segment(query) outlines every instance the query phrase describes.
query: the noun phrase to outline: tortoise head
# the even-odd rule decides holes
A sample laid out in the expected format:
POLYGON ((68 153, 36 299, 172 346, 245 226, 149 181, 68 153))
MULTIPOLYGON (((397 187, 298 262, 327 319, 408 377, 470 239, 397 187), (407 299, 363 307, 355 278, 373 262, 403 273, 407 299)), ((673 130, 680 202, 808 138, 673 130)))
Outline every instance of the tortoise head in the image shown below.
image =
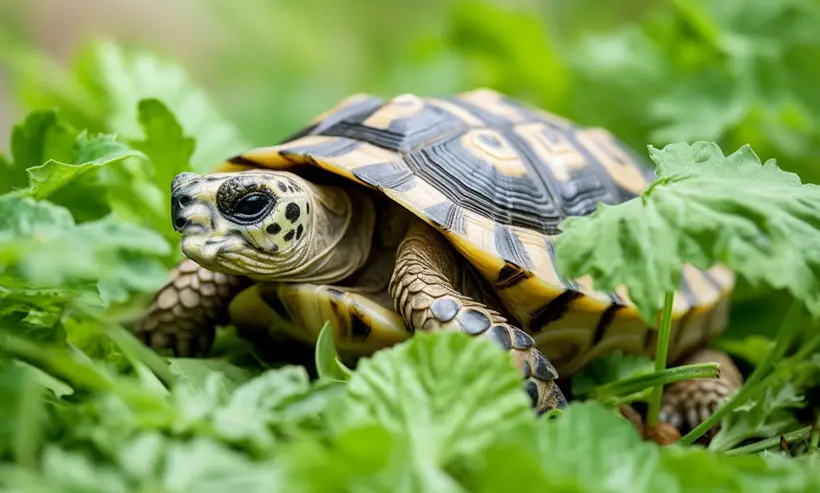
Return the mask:
POLYGON ((182 235, 182 249, 185 255, 209 270, 244 275, 259 279, 274 279, 284 272, 295 268, 302 262, 308 249, 304 247, 312 238, 310 209, 313 196, 303 180, 294 174, 281 171, 252 170, 240 172, 208 174, 203 176, 188 172, 177 175, 172 182, 171 214, 174 229, 182 235))

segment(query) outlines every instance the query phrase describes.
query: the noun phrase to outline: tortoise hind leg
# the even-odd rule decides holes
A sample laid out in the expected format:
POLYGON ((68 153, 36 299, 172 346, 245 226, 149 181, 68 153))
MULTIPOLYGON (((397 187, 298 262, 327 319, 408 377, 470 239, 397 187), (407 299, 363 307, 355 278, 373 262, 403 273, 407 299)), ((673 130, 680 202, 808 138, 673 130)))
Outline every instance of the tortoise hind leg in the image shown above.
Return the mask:
POLYGON ((169 281, 158 290, 146 312, 134 325, 131 329, 146 345, 155 349, 170 349, 174 355, 181 357, 203 356, 208 353, 213 342, 216 326, 227 322, 228 306, 233 297, 249 282, 243 277, 212 272, 202 267, 190 259, 186 259, 171 271, 169 281))
MULTIPOLYGON (((661 421, 673 425, 683 434, 689 431, 708 418, 723 401, 740 388, 743 382, 743 377, 729 356, 724 352, 711 349, 700 349, 683 361, 682 365, 715 362, 720 364, 720 376, 716 379, 700 379, 677 382, 668 386, 664 391, 661 412, 661 421)), ((710 438, 717 431, 715 426, 705 437, 710 438)))
POLYGON ((521 329, 510 324, 496 311, 466 294, 470 287, 465 285, 464 264, 451 246, 438 232, 425 223, 419 222, 412 226, 398 249, 395 268, 389 287, 397 312, 402 315, 407 325, 414 330, 458 330, 473 336, 484 336, 494 341, 510 352, 516 363, 522 370, 526 380, 525 387, 537 412, 542 413, 551 409, 566 407, 566 400, 554 380, 558 378, 557 372, 545 356, 535 348, 533 339, 521 329))

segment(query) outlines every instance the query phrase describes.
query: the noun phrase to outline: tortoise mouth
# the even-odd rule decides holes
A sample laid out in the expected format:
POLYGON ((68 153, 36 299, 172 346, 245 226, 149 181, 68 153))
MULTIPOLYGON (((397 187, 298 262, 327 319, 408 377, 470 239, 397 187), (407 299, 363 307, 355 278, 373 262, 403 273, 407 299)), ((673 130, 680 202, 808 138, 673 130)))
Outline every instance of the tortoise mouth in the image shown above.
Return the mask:
POLYGON ((201 234, 191 231, 186 231, 182 241, 182 250, 185 255, 205 267, 209 267, 216 262, 219 256, 235 243, 231 238, 217 237, 201 234))
POLYGON ((281 255, 274 254, 256 249, 242 238, 233 234, 214 236, 211 232, 201 234, 186 234, 182 241, 182 250, 185 256, 193 260, 203 267, 211 271, 237 275, 242 275, 254 278, 266 278, 273 269, 272 267, 282 262, 281 255))

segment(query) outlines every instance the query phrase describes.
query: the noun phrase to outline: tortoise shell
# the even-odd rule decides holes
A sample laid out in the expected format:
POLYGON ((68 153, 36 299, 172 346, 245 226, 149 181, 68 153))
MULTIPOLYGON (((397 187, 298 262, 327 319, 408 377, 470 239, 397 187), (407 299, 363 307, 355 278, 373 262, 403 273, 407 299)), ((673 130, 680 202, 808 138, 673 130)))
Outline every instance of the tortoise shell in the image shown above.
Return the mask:
MULTIPOLYGON (((483 88, 450 98, 433 98, 404 94, 387 101, 366 94, 349 97, 282 144, 250 150, 219 165, 218 172, 263 167, 299 172, 314 166, 380 192, 438 229, 495 289, 511 312, 562 374, 571 373, 592 359, 615 349, 652 355, 658 333, 641 321, 625 289, 610 293, 596 292, 589 278, 565 279, 555 270, 554 245, 561 221, 568 216, 590 214, 600 203, 615 204, 638 196, 654 179, 654 171, 604 129, 581 127, 566 119, 483 88)), ((720 265, 704 272, 687 265, 682 272, 682 289, 675 297, 670 359, 674 360, 715 338, 726 325, 728 299, 735 277, 720 265)))

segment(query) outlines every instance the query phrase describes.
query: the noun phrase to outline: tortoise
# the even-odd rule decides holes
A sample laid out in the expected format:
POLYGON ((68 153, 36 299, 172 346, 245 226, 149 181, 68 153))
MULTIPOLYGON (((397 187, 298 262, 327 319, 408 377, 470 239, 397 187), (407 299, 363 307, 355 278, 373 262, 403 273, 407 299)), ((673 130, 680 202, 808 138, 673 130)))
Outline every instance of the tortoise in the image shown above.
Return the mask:
MULTIPOLYGON (((653 355, 657 331, 642 321, 624 288, 608 293, 595 291, 589 278, 566 279, 555 270, 554 245, 563 217, 590 214, 600 203, 615 204, 638 196, 655 177, 653 169, 604 128, 589 128, 489 89, 477 89, 446 98, 403 94, 387 101, 368 94, 351 95, 279 145, 252 149, 222 162, 212 174, 181 173, 173 179, 171 214, 186 259, 174 269, 134 329, 153 348, 169 348, 178 356, 206 355, 212 345, 216 326, 230 321, 245 334, 283 335, 310 345, 329 320, 340 353, 356 358, 402 341, 417 331, 456 330, 490 339, 508 351, 522 371, 524 386, 537 413, 567 405, 556 379, 572 375, 592 360, 615 350, 653 355)), ((739 374, 726 355, 705 349, 727 324, 734 274, 720 265, 705 271, 687 265, 682 271, 682 288, 675 296, 669 360, 676 363, 709 360, 723 364, 721 379, 689 381, 666 389, 663 418, 677 426, 693 426, 711 412, 718 401, 739 385, 739 374)))

